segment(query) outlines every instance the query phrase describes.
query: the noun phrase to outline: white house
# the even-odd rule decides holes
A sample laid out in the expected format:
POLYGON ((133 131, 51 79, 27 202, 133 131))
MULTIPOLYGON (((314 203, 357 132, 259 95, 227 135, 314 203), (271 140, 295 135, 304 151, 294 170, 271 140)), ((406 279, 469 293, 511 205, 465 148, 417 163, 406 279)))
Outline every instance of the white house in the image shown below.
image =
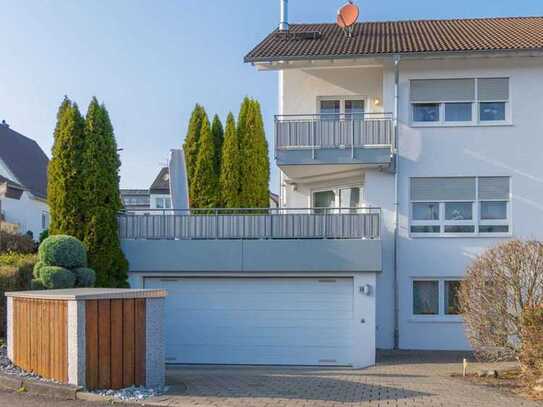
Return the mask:
POLYGON ((48 227, 49 219, 49 214, 46 200, 47 196, 47 174, 48 158, 37 143, 13 130, 3 121, 0 125, 0 205, 2 221, 16 225, 19 233, 31 232, 34 239, 38 239, 41 232, 48 227))
POLYGON ((483 250, 509 238, 543 238, 543 165, 537 154, 542 151, 543 107, 543 17, 357 23, 350 36, 334 24, 287 24, 285 3, 282 24, 244 58, 260 70, 278 72, 279 107, 275 122, 275 156, 281 175, 280 212, 191 216, 158 216, 146 221, 129 218, 121 219, 122 244, 130 262, 132 286, 167 288, 167 356, 170 363, 290 364, 368 366, 375 362, 375 348, 469 350, 455 294, 469 262, 483 250))

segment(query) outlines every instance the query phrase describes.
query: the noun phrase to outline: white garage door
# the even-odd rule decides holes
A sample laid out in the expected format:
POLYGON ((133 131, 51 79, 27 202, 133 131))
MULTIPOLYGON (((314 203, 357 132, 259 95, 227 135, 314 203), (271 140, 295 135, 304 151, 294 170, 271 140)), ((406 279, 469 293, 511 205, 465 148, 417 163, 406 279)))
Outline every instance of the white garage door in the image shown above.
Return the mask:
POLYGON ((191 278, 169 279, 150 278, 145 280, 145 288, 162 288, 167 290, 165 317, 166 341, 166 357, 168 363, 223 364, 329 365, 350 365, 352 361, 353 285, 352 278, 331 279, 295 278, 191 278))

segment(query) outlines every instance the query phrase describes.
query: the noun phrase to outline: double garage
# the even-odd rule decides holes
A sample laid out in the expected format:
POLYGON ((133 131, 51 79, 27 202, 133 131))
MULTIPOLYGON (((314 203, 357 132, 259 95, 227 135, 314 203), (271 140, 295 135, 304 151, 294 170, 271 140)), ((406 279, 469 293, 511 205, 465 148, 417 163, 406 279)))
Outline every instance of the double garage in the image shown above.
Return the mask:
POLYGON ((374 363, 375 353, 375 273, 360 273, 352 275, 299 277, 267 276, 252 277, 240 276, 218 276, 210 277, 178 275, 157 276, 148 274, 137 276, 138 285, 148 288, 159 288, 167 290, 165 314, 166 362, 174 364, 210 364, 343 366, 364 367, 374 363))

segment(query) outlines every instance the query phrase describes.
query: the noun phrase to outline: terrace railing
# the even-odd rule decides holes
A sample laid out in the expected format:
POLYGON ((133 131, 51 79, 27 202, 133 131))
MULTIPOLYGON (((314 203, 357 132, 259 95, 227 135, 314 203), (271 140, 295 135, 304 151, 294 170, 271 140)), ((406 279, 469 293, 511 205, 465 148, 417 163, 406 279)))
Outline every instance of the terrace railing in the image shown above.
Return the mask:
POLYGON ((380 239, 380 208, 303 208, 299 209, 271 208, 269 209, 201 209, 179 210, 167 209, 123 212, 118 215, 119 233, 120 238, 129 240, 144 239, 200 240, 255 239, 380 239))
POLYGON ((373 146, 377 147, 388 146, 393 147, 394 142, 393 119, 392 113, 362 113, 358 114, 317 114, 295 115, 275 115, 275 145, 277 150, 286 149, 292 149, 339 148, 360 148, 373 146))

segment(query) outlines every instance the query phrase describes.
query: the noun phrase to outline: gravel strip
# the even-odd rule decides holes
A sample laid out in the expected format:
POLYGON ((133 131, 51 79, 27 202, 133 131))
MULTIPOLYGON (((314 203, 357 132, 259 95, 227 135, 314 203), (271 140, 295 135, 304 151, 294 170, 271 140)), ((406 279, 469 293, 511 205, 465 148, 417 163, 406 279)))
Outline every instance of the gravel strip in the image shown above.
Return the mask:
POLYGON ((113 398, 124 401, 139 401, 147 399, 151 397, 159 396, 164 394, 168 389, 167 385, 163 388, 149 388, 132 386, 130 387, 118 390, 98 390, 91 392, 101 396, 113 398))
MULTIPOLYGON (((110 398, 112 398, 124 401, 139 401, 164 394, 168 389, 167 387, 161 388, 149 388, 132 386, 124 389, 116 390, 100 390, 92 391, 91 393, 110 398)), ((27 379, 33 379, 43 382, 60 384, 58 381, 46 379, 34 373, 26 371, 14 365, 7 357, 7 347, 3 344, 0 348, 0 372, 3 373, 27 379)))
POLYGON ((31 379, 35 379, 41 381, 51 383, 60 383, 53 380, 49 380, 42 377, 34 373, 25 371, 20 368, 16 366, 8 359, 7 354, 7 348, 5 344, 0 347, 0 372, 3 373, 20 377, 21 378, 31 379))

